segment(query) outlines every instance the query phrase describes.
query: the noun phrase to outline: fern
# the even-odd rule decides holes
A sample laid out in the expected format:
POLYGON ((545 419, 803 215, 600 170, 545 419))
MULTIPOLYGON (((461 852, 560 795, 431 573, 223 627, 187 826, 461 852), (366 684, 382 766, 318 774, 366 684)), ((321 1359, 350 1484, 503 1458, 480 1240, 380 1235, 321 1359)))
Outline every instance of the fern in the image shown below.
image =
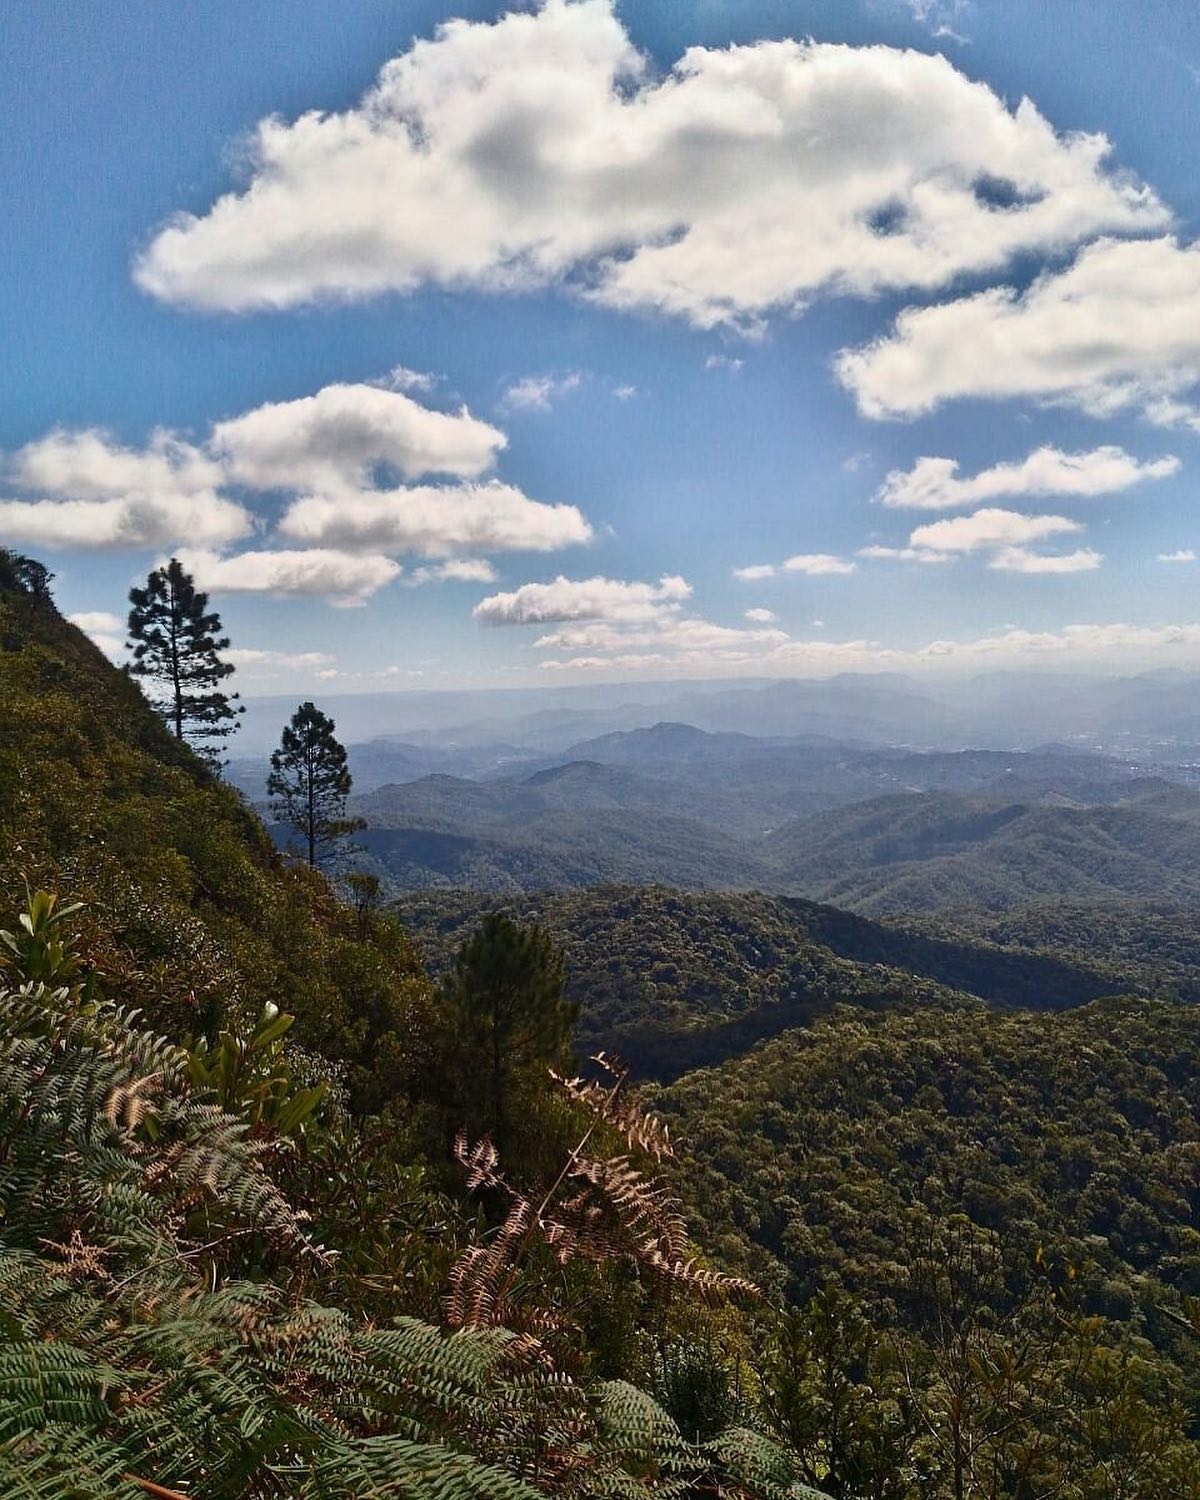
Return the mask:
MULTIPOLYGON (((571 1254, 595 1254, 612 1235, 645 1260, 678 1266, 685 1238, 673 1203, 626 1159, 575 1153, 555 1192, 536 1206, 517 1196, 502 1234, 471 1252, 456 1273, 467 1325, 447 1332, 408 1318, 366 1327, 342 1310, 292 1298, 281 1285, 237 1279, 235 1248, 251 1234, 293 1266, 323 1256, 269 1175, 243 1120, 193 1097, 185 1053, 142 1027, 136 1011, 87 998, 85 988, 32 985, 0 992, 0 1496, 5 1500, 145 1500, 229 1500, 285 1494, 295 1499, 528 1500, 535 1495, 683 1497, 701 1485, 774 1500, 782 1472, 732 1436, 725 1451, 690 1444, 655 1401, 629 1385, 585 1385, 560 1372, 528 1329, 501 1327, 504 1297, 490 1292, 534 1232, 571 1254)), ((476 1181, 500 1182, 495 1152, 464 1148, 476 1181)), ((689 1285, 703 1274, 682 1264, 689 1285)))
POLYGON ((628 1154, 606 1155, 587 1149, 605 1137, 620 1136, 626 1145, 657 1161, 673 1154, 666 1128, 625 1093, 629 1070, 602 1052, 592 1059, 608 1077, 608 1083, 551 1075, 591 1119, 550 1186, 536 1198, 510 1184, 502 1173, 498 1150, 488 1138, 472 1143, 460 1132, 454 1148, 470 1189, 486 1188, 508 1195, 508 1214, 487 1243, 470 1246, 452 1269, 448 1315, 452 1325, 478 1327, 496 1323, 533 1330, 546 1311, 520 1303, 521 1270, 534 1243, 548 1245, 558 1261, 628 1261, 669 1284, 715 1301, 733 1295, 756 1296, 759 1288, 746 1279, 722 1275, 703 1266, 690 1251, 686 1226, 677 1197, 662 1183, 651 1179, 628 1154))

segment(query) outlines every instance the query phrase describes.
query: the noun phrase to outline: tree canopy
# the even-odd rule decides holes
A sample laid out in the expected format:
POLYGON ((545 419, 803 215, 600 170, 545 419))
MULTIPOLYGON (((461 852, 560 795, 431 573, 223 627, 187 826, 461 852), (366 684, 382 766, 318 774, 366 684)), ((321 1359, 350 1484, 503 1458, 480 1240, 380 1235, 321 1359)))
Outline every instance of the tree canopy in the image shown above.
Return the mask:
POLYGON ((345 819, 346 801, 353 786, 345 748, 335 736, 335 723, 309 700, 299 706, 282 732, 280 746, 273 752, 267 785, 274 815, 297 831, 304 840, 309 866, 316 867, 323 852, 355 826, 345 819))
POLYGON ((208 609, 208 594, 196 589, 194 581, 175 557, 167 565, 151 572, 144 587, 131 589, 128 629, 133 656, 130 672, 159 685, 164 692, 158 707, 178 740, 186 740, 208 759, 218 758, 220 742, 236 731, 239 707, 236 694, 226 694, 219 686, 234 672, 234 666, 219 655, 231 645, 228 638, 221 635, 220 615, 208 609))

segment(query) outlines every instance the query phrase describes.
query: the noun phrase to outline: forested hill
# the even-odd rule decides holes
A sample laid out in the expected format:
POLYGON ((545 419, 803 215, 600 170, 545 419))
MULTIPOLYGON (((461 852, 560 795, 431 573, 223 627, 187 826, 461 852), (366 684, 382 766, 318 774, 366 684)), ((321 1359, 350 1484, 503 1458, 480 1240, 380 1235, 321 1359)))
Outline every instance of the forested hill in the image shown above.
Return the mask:
POLYGON ((401 1497, 424 1500, 536 1500, 536 1496, 723 1493, 749 1500, 802 1500, 812 1470, 737 1386, 752 1346, 744 1303, 755 1290, 706 1266, 659 1174, 666 1138, 619 1085, 573 1086, 557 958, 542 937, 502 927, 484 935, 478 965, 515 964, 541 1030, 485 1049, 471 984, 434 989, 408 936, 392 918, 341 902, 323 876, 283 859, 246 803, 168 735, 136 687, 56 612, 41 572, 0 551, 0 1496, 92 1500, 401 1497), (710 1392, 699 1427, 692 1392, 710 1392))
POLYGON ((1152 974, 1133 975, 1032 951, 1017 951, 996 943, 915 932, 802 900, 755 893, 683 892, 663 887, 604 886, 506 900, 465 891, 427 891, 402 897, 395 908, 437 972, 445 969, 464 938, 488 910, 501 909, 547 926, 567 955, 569 993, 580 1007, 579 1046, 616 1048, 644 1075, 669 1077, 740 1054, 765 1037, 814 1019, 840 1001, 880 1008, 969 1004, 977 998, 998 1006, 1061 1010, 1128 987, 1158 994, 1164 986, 1152 974))
POLYGON ((366 1098, 405 1084, 420 1065, 417 1037, 427 984, 415 951, 399 928, 382 928, 364 945, 351 913, 334 898, 326 882, 281 858, 259 820, 239 797, 168 733, 131 678, 113 667, 83 633, 64 620, 49 600, 32 601, 19 587, 8 555, 0 552, 0 887, 11 903, 28 882, 84 902, 85 943, 115 976, 155 993, 154 1023, 167 1030, 216 1020, 233 1009, 252 1015, 283 997, 301 1019, 307 1046, 337 1058, 366 1098))
POLYGON ((686 1193, 723 1256, 807 1309, 795 1324, 795 1371, 812 1371, 839 1395, 847 1454, 870 1470, 879 1464, 879 1403, 893 1414, 893 1463, 912 1458, 953 1399, 974 1442, 987 1430, 1004 1451, 995 1485, 958 1491, 1013 1500, 1045 1494, 1191 1500, 1200 1492, 1195 1436, 1200 1390, 1200 1257, 1197 1253, 1200 1010, 1176 1004, 1113 999, 1061 1014, 952 1010, 875 1014, 849 1010, 784 1036, 721 1068, 693 1073, 656 1096, 669 1121, 688 1131, 689 1149, 680 1169, 686 1193), (1025 1487, 1017 1477, 1027 1463, 1041 1471, 1041 1482, 1025 1487), (1094 1422, 1070 1415, 1095 1401, 1094 1422))

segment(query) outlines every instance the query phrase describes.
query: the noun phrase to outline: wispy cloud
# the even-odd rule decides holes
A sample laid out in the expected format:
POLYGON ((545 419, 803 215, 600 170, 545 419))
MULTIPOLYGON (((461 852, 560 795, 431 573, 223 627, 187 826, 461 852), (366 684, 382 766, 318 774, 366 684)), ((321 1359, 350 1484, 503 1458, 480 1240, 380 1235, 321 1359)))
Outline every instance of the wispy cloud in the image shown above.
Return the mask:
POLYGON ((826 576, 847 575, 856 571, 856 565, 853 561, 831 554, 817 553, 815 554, 797 554, 787 559, 782 565, 783 572, 800 573, 809 576, 826 576))
POLYGON ((1024 460, 997 464, 968 477, 960 476, 956 459, 922 456, 910 470, 891 470, 874 497, 885 507, 936 510, 968 506, 1003 497, 1094 496, 1118 493, 1146 480, 1167 478, 1180 470, 1180 459, 1170 455, 1143 463, 1119 447, 1110 445, 1072 454, 1048 445, 1031 452, 1024 460))
POLYGON ((580 387, 583 378, 577 371, 562 376, 548 375, 530 375, 515 381, 506 388, 501 399, 501 407, 507 412, 547 412, 566 395, 580 387))

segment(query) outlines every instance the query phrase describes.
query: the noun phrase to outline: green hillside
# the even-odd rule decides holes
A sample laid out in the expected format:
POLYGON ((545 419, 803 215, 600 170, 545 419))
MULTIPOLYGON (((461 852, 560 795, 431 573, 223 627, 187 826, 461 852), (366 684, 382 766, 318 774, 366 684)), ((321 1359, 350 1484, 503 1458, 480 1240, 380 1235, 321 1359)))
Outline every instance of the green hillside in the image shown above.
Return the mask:
POLYGON ((993 910, 1032 904, 1040 899, 1090 901, 1137 898, 1194 905, 1200 901, 1200 806, 1194 791, 1153 787, 1146 796, 1113 805, 1085 807, 995 800, 937 793, 880 798, 787 824, 768 840, 764 849, 784 887, 874 916, 974 905, 993 910))
POLYGON ((0 887, 12 903, 27 882, 86 902, 84 951, 117 980, 155 994, 155 1023, 165 1029, 256 1017, 267 1002, 282 1003, 300 1017, 306 1046, 343 1064, 352 1089, 375 1102, 417 1075, 428 1017, 428 986, 415 951, 401 929, 380 924, 365 945, 353 915, 334 899, 326 883, 280 858, 261 823, 240 799, 169 735, 132 681, 113 667, 80 631, 63 620, 49 602, 35 606, 18 590, 9 564, 0 556, 0 887))
POLYGON ((806 1308, 788 1362, 795 1378, 840 1391, 854 1460, 879 1474, 878 1433, 855 1388, 892 1401, 897 1448, 911 1458, 925 1418, 954 1392, 967 1429, 1013 1435, 996 1490, 968 1490, 1010 1496, 1054 1491, 1064 1464, 1075 1477, 1066 1494, 1195 1496, 1198 1472, 1193 1439, 1200 1392, 1200 1174, 1200 1010, 1180 1003, 1113 1000, 1054 1015, 929 1008, 873 1014, 848 1008, 714 1070, 693 1072, 655 1097, 668 1122, 687 1130, 688 1148, 679 1170, 685 1199, 722 1257, 806 1308), (1106 1413, 1094 1430, 1060 1418, 1077 1402, 1098 1398, 1106 1413), (1049 1490, 1020 1488, 1014 1478, 1037 1448, 1049 1490), (1101 1347, 1073 1343, 1084 1327, 1101 1347))
POLYGON ((371 867, 394 891, 453 885, 494 892, 578 887, 611 881, 664 882, 698 888, 747 886, 762 883, 764 868, 753 851, 717 827, 686 812, 690 798, 660 793, 653 784, 605 767, 581 765, 554 769, 518 783, 474 781, 440 774, 382 788, 352 801, 352 810, 370 825, 359 839, 371 867))
MULTIPOLYGON (((1127 983, 1153 995, 1191 971, 1192 951, 1166 912, 1140 942, 1096 917, 1068 944, 1070 916, 898 926, 794 897, 610 885, 547 894, 416 891, 393 914, 342 904, 324 879, 284 859, 243 799, 167 736, 137 690, 0 558, 0 1496, 90 1500, 410 1497, 414 1500, 658 1495, 803 1500, 817 1487, 843 1500, 952 1500, 954 1443, 967 1436, 995 1500, 1200 1497, 1199 1011, 1160 999, 1094 999, 1127 983), (499 1063, 512 1095, 503 1154, 453 1136, 486 1120, 488 1056, 466 1016, 493 963, 508 996, 503 947, 464 970, 453 955, 497 904, 545 926, 565 951, 583 1044, 620 1047, 650 1077, 675 1150, 621 1074, 566 1083, 565 1030, 515 1025, 499 1063)), ((457 812, 487 837, 490 792, 457 812)), ((449 810, 458 786, 433 789, 449 810)))
MULTIPOLYGON (((1132 975, 1091 965, 1081 952, 1071 963, 1040 952, 1011 952, 994 943, 891 926, 807 901, 758 893, 686 892, 662 887, 604 886, 499 899, 475 892, 431 891, 401 897, 395 908, 436 972, 446 968, 463 939, 487 910, 502 909, 549 928, 567 956, 568 991, 579 1007, 579 1047, 616 1049, 643 1075, 663 1078, 738 1055, 764 1038, 809 1022, 842 1001, 877 1008, 989 1004, 1054 1009, 1076 1005, 1130 986, 1132 975)), ((1146 976, 1152 994, 1162 985, 1146 976)))

